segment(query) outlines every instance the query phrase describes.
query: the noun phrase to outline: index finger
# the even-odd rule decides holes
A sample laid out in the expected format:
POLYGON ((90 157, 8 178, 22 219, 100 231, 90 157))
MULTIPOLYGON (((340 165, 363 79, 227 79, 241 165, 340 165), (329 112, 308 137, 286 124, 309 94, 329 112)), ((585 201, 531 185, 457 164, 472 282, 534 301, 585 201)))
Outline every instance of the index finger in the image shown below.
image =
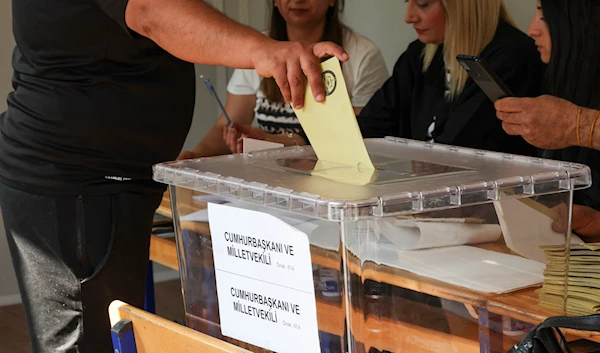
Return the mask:
POLYGON ((500 112, 513 113, 523 112, 523 98, 517 98, 509 97, 498 100, 494 103, 495 109, 500 112))
POLYGON ((313 45, 313 53, 316 57, 321 58, 330 57, 328 56, 333 56, 337 57, 340 61, 344 62, 349 59, 349 55, 345 52, 343 48, 336 44, 331 42, 320 42, 313 45))
POLYGON ((306 76, 308 84, 311 88, 314 99, 318 102, 324 101, 325 97, 325 88, 322 77, 322 72, 320 64, 315 56, 303 56, 300 60, 302 70, 306 76))

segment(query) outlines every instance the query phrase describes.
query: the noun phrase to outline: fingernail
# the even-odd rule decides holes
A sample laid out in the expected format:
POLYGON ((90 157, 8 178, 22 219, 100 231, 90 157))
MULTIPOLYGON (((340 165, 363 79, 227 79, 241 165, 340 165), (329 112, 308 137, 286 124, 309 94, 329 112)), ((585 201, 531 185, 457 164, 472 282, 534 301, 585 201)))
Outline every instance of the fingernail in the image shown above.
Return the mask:
POLYGON ((324 95, 322 94, 318 94, 316 98, 316 101, 319 102, 323 101, 324 99, 324 95))
POLYGON ((298 110, 302 108, 302 105, 301 104, 297 104, 293 107, 298 110))

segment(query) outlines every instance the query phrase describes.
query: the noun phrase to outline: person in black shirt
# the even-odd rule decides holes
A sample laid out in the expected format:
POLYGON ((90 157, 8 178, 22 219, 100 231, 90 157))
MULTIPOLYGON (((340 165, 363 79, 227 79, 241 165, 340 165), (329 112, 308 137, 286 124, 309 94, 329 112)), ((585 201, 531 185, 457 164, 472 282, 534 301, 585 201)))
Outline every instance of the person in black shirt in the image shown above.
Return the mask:
POLYGON ((302 107, 304 90, 304 72, 318 102, 325 97, 318 58, 333 55, 344 61, 349 59, 343 49, 332 43, 306 44, 276 41, 232 21, 200 0, 165 1, 161 0, 12 0, 15 47, 13 57, 13 92, 8 95, 8 110, 0 116, 0 205, 26 314, 34 353, 112 352, 107 311, 110 302, 118 298, 139 307, 143 305, 145 273, 148 264, 149 240, 153 215, 166 187, 151 180, 152 164, 176 158, 187 134, 194 106, 195 88, 193 63, 217 64, 238 68, 254 68, 264 77, 274 77, 287 101, 302 107))
POLYGON ((497 120, 493 103, 483 92, 456 60, 457 54, 480 55, 516 96, 534 96, 539 94, 543 69, 532 40, 514 26, 501 0, 439 0, 425 1, 409 0, 405 21, 413 25, 418 34, 418 40, 412 43, 396 63, 391 77, 373 97, 357 118, 364 137, 394 136, 493 151, 530 155, 535 154, 535 149, 519 137, 510 136, 503 131, 501 123, 497 120))
MULTIPOLYGON (((590 167, 592 178, 592 186, 586 189, 575 191, 573 197, 572 230, 587 242, 600 242, 600 75, 600 48, 596 40, 600 37, 600 26, 597 21, 600 14, 600 2, 593 0, 570 1, 566 0, 542 0, 537 2, 537 12, 531 23, 528 33, 534 38, 542 61, 549 65, 544 82, 544 95, 533 98, 506 98, 496 102, 497 114, 507 133, 517 136, 521 136, 530 143, 541 149, 541 157, 583 164, 590 167)), ((568 225, 568 217, 563 216, 555 224, 554 230, 563 233, 568 225)))

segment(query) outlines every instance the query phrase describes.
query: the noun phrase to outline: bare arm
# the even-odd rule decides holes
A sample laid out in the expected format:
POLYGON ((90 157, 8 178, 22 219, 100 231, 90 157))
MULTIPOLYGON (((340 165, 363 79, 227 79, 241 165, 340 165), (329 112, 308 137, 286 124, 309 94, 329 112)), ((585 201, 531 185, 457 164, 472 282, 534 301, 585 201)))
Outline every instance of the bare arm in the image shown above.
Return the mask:
POLYGON ((258 32, 231 20, 209 5, 202 1, 194 0, 173 0, 169 1, 155 0, 129 0, 126 10, 126 22, 128 27, 142 35, 151 39, 164 49, 180 59, 191 62, 207 64, 216 64, 239 68, 253 68, 253 64, 249 55, 230 55, 235 52, 248 53, 256 47, 266 44, 267 39, 258 32))
MULTIPOLYGON (((223 138, 223 128, 227 126, 227 121, 222 113, 217 121, 198 145, 191 151, 183 151, 177 159, 182 159, 195 158, 219 155, 231 153, 229 148, 223 138)), ((256 95, 236 95, 229 93, 225 105, 225 109, 234 123, 245 125, 250 125, 254 119, 254 109, 256 102, 256 95)))
POLYGON ((273 40, 250 28, 231 20, 201 0, 129 0, 126 10, 126 24, 132 30, 152 40, 168 52, 183 60, 196 63, 221 65, 236 68, 255 68, 262 77, 274 77, 281 90, 286 101, 291 102, 297 107, 302 107, 304 100, 304 73, 306 75, 316 101, 324 100, 324 89, 321 77, 319 58, 336 55, 343 62, 349 58, 342 48, 332 43, 303 44, 295 42, 280 42, 273 40))
POLYGON ((505 98, 496 102, 497 115, 503 122, 503 127, 508 134, 515 135, 521 135, 529 143, 539 148, 560 149, 573 146, 588 147, 593 149, 600 150, 600 111, 578 106, 566 100, 547 95, 534 98, 505 98))

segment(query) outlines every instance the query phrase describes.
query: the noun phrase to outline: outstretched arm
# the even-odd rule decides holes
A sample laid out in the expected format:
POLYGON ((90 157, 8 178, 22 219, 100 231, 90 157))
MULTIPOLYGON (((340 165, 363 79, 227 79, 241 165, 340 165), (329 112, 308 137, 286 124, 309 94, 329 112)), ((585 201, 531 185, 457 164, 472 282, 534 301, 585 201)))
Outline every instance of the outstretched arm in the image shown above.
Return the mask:
POLYGON ((336 56, 344 62, 349 58, 342 48, 332 43, 324 42, 313 44, 306 44, 295 42, 278 42, 267 37, 255 30, 233 21, 203 1, 197 0, 129 0, 126 8, 125 17, 126 25, 132 30, 152 40, 171 54, 183 60, 196 63, 220 65, 236 68, 254 68, 262 77, 274 77, 281 90, 286 101, 291 102, 298 108, 304 104, 304 74, 312 89, 314 97, 318 102, 324 100, 324 89, 321 77, 320 62, 319 57, 336 56))

